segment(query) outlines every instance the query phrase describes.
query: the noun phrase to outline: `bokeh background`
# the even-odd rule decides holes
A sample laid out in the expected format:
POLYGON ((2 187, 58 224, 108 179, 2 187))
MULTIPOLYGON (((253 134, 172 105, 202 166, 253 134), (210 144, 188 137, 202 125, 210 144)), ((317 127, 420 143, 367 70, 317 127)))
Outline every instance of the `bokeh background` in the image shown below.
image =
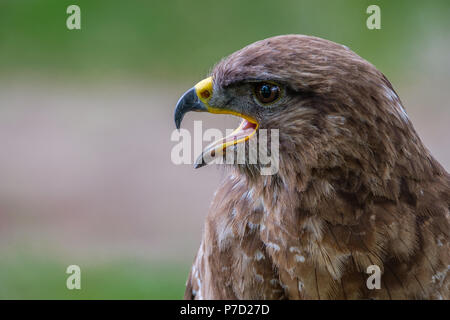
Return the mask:
MULTIPOLYGON (((177 100, 184 91, 206 76, 213 65, 223 57, 254 41, 280 34, 298 33, 318 36, 344 44, 377 66, 393 83, 421 137, 435 156, 448 170, 450 166, 450 58, 450 1, 380 1, 374 0, 330 1, 276 1, 270 0, 192 1, 22 0, 0 0, 0 298, 47 299, 150 299, 181 298, 189 268, 200 242, 203 220, 222 172, 214 166, 195 170, 189 165, 176 166, 171 162, 173 110, 177 100), (80 265, 82 273, 81 290, 67 290, 65 269, 72 264, 80 265), (381 6, 382 30, 366 29, 366 9, 371 3, 381 6), (72 3, 81 7, 81 30, 66 29, 66 9, 72 3)), ((239 121, 231 116, 195 115, 186 116, 184 127, 192 129, 192 120, 204 120, 204 127, 233 128, 239 121)))

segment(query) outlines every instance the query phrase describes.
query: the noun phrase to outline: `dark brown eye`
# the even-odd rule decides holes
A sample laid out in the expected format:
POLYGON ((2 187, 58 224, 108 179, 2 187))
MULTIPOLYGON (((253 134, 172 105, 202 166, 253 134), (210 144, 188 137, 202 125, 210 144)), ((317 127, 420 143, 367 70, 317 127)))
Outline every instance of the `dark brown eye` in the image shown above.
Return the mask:
POLYGON ((280 93, 280 88, 276 85, 268 83, 262 83, 257 85, 255 89, 255 93, 256 97, 261 103, 266 104, 270 103, 274 101, 279 97, 280 93))

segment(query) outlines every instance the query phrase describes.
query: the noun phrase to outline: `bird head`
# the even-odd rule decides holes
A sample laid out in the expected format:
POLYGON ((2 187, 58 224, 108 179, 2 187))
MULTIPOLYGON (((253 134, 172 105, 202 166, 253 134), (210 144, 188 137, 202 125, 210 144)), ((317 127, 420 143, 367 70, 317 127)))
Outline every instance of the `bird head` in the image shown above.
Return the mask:
MULTIPOLYGON (((286 176, 306 175, 322 170, 340 167, 356 171, 372 171, 377 174, 389 175, 389 171, 400 156, 398 152, 409 138, 416 139, 416 135, 397 95, 386 77, 371 64, 343 45, 315 37, 296 35, 285 35, 258 41, 232 54, 217 64, 208 78, 201 81, 181 97, 175 111, 175 121, 178 129, 186 112, 195 111, 235 115, 243 119, 240 125, 231 135, 213 143, 205 149, 196 166, 201 166, 203 157, 208 153, 219 157, 236 146, 257 138, 261 129, 279 129, 279 146, 280 166, 286 176)), ((253 168, 248 164, 243 168, 253 168)))

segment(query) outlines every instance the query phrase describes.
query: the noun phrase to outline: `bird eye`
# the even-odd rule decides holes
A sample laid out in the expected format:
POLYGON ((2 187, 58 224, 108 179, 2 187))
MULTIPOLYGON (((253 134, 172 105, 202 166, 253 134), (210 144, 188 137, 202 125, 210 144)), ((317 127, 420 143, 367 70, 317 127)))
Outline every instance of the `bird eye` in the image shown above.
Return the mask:
POLYGON ((255 94, 258 101, 264 104, 267 104, 272 102, 276 100, 280 95, 280 88, 276 85, 268 83, 261 83, 256 86, 255 90, 255 94))

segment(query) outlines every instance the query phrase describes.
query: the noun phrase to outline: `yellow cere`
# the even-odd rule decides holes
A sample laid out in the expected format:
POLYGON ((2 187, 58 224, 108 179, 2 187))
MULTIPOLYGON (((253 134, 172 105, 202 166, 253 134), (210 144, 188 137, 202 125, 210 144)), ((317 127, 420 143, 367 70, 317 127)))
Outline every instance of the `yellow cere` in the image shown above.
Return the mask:
POLYGON ((212 77, 208 77, 195 85, 196 93, 200 100, 206 105, 207 105, 207 101, 209 101, 212 96, 213 88, 213 86, 212 77))
MULTIPOLYGON (((216 108, 209 105, 208 102, 211 98, 213 94, 213 84, 212 77, 209 77, 195 84, 196 93, 199 98, 205 105, 208 111, 208 112, 216 114, 229 114, 237 116, 243 118, 252 123, 257 125, 255 129, 250 135, 235 141, 229 141, 223 144, 220 151, 225 150, 228 146, 237 144, 246 141, 250 138, 255 134, 257 130, 259 125, 256 120, 246 115, 241 114, 232 110, 220 108, 216 108)), ((242 129, 243 124, 242 124, 230 135, 234 135, 242 129)))

